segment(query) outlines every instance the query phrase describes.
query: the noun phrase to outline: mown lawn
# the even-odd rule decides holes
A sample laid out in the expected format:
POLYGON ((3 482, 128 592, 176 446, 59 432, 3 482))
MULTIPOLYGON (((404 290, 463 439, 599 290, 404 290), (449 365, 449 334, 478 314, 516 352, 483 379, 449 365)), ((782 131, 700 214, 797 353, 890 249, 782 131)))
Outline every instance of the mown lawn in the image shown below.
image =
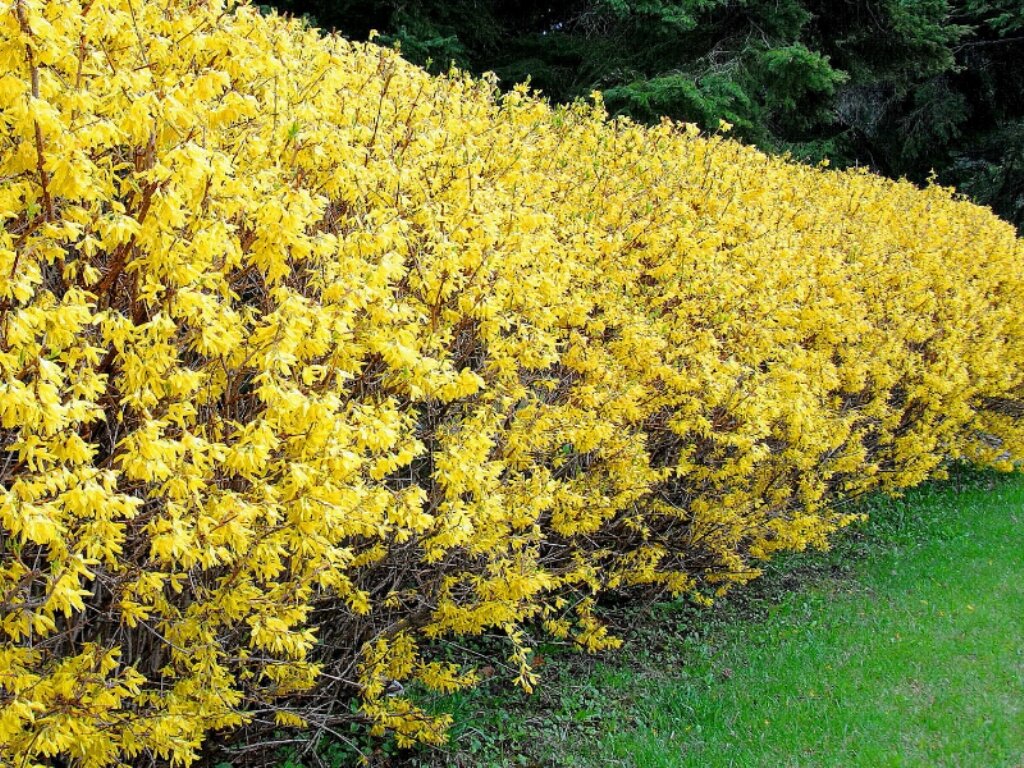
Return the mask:
POLYGON ((712 609, 701 611, 682 603, 630 610, 616 616, 628 640, 625 650, 596 659, 542 647, 544 682, 531 698, 498 685, 433 702, 456 715, 452 748, 427 754, 378 759, 387 765, 700 767, 961 766, 968 768, 1024 767, 1024 478, 965 474, 956 480, 911 491, 904 500, 873 499, 870 520, 844 536, 831 552, 793 556, 771 566, 764 578, 712 609))

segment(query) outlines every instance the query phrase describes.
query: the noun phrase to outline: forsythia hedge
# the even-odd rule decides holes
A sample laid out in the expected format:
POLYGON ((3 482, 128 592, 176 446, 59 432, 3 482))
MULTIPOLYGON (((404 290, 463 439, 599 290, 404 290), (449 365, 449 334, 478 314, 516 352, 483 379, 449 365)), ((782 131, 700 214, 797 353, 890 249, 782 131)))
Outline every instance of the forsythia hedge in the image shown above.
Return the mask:
POLYGON ((443 660, 445 637, 504 633, 519 683, 531 686, 528 626, 595 648, 614 643, 591 613, 598 593, 643 586, 705 598, 754 576, 772 552, 818 546, 849 518, 834 502, 871 490, 909 487, 960 457, 1010 468, 1024 453, 1024 250, 1009 226, 946 191, 796 165, 668 122, 651 130, 605 116, 600 105, 553 108, 521 91, 499 97, 492 83, 456 74, 434 79, 387 50, 355 44, 221 0, 5 0, 0 9, 0 766, 190 763, 211 739, 237 750, 296 726, 324 734, 355 721, 405 742, 440 739, 445 719, 425 715, 391 681, 446 691, 474 683, 474 671, 443 660))

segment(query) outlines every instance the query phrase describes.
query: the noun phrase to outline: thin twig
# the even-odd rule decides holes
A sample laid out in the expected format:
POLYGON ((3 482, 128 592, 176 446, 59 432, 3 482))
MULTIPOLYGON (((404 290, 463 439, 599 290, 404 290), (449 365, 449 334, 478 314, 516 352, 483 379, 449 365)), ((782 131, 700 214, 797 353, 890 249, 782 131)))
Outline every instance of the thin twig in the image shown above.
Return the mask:
MULTIPOLYGON (((49 175, 45 168, 45 145, 41 127, 37 119, 33 119, 37 156, 37 169, 42 190, 43 205, 47 221, 55 220, 54 206, 49 190, 49 175)), ((39 68, 36 64, 31 44, 26 41, 26 53, 31 75, 31 91, 33 100, 40 100, 39 68)), ((22 31, 31 41, 34 37, 29 25, 24 5, 24 0, 15 0, 15 12, 22 31)))

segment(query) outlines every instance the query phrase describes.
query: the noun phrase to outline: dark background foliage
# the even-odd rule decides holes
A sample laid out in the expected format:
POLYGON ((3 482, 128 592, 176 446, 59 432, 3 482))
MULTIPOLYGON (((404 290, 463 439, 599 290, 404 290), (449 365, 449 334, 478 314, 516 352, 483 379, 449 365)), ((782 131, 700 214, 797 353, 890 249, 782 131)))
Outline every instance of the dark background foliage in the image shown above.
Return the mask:
POLYGON ((923 182, 933 173, 1024 229, 1024 0, 565 0, 277 0, 271 5, 354 39, 364 39, 375 29, 384 43, 399 44, 406 58, 440 71, 453 64, 475 72, 494 71, 504 88, 527 79, 553 101, 568 101, 601 90, 610 111, 651 123, 666 115, 714 130, 721 118, 733 124, 735 135, 768 150, 815 162, 827 156, 835 166, 866 165, 889 176, 923 182))

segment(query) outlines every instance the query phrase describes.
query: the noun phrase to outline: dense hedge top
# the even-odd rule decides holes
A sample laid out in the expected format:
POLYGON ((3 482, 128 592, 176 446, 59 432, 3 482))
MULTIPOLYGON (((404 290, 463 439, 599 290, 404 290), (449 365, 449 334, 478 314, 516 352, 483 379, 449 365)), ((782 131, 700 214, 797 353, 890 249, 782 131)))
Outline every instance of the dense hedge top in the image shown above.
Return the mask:
POLYGON ((302 723, 326 733, 353 719, 406 741, 439 739, 446 721, 418 711, 413 682, 443 691, 474 682, 473 669, 450 661, 453 635, 506 634, 513 677, 530 687, 529 634, 541 629, 594 650, 614 642, 591 614, 596 594, 629 588, 663 589, 703 599, 756 575, 758 562, 779 550, 818 546, 847 519, 832 502, 869 490, 908 487, 959 457, 1009 467, 1024 454, 1024 253, 1010 226, 943 190, 800 166, 670 123, 650 129, 607 119, 599 105, 554 109, 520 91, 498 98, 491 83, 459 75, 432 78, 386 50, 355 44, 217 0, 18 0, 0 13, 0 613, 0 760, 39 765, 57 754, 82 766, 194 758, 210 731, 235 750, 302 723), (410 695, 385 695, 393 680, 406 681, 410 695))

